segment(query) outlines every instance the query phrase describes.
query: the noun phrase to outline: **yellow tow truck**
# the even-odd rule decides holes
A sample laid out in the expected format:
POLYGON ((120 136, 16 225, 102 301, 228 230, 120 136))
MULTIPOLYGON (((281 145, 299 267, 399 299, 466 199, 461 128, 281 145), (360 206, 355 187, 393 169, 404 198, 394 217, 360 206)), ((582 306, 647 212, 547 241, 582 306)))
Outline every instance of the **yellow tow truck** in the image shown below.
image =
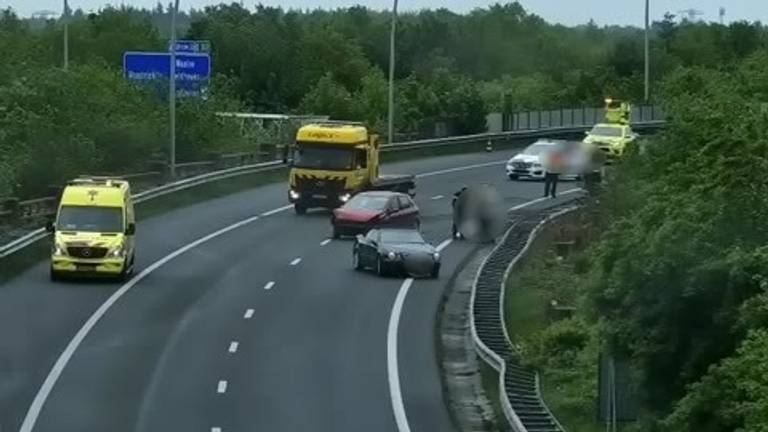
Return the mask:
POLYGON ((346 203, 355 193, 368 190, 388 190, 407 193, 413 196, 415 192, 415 175, 379 175, 379 153, 380 147, 378 135, 372 133, 362 123, 342 122, 323 122, 305 125, 297 131, 296 142, 290 173, 290 189, 288 195, 289 200, 294 206, 295 212, 300 215, 306 213, 307 209, 319 207, 334 208, 346 203))
POLYGON ((606 98, 605 115, 605 122, 597 124, 590 131, 586 132, 585 144, 590 144, 595 145, 603 151, 609 163, 621 157, 627 149, 628 145, 636 140, 638 136, 630 127, 631 107, 629 103, 606 98))

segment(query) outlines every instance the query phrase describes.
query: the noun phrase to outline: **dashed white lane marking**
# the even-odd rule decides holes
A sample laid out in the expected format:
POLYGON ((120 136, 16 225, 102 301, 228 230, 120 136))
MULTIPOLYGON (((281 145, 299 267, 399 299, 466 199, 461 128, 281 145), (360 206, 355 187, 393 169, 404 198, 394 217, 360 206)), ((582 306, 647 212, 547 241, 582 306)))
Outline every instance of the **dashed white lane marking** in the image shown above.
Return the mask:
POLYGON ((230 353, 236 353, 238 349, 239 345, 239 342, 235 341, 232 341, 229 346, 228 351, 230 353))
POLYGON ((218 382, 217 389, 217 393, 222 394, 226 393, 227 388, 228 386, 228 382, 225 380, 221 380, 218 382))
POLYGON ((444 198, 444 195, 437 195, 430 198, 432 200, 438 200, 444 198))
POLYGON ((327 239, 323 241, 319 244, 322 246, 324 246, 330 243, 331 241, 331 239, 327 239))
POLYGON ((99 321, 120 298, 150 274, 167 263, 190 250, 195 248, 215 238, 256 221, 258 217, 254 216, 228 226, 198 239, 178 249, 155 262, 141 272, 114 292, 88 319, 69 342, 49 372, 31 404, 25 416, 19 432, 32 432, 42 409, 53 388, 76 351, 83 341, 99 321))
POLYGON ((244 315, 245 320, 246 319, 251 319, 254 314, 254 309, 247 309, 244 315))
POLYGON ((292 206, 294 205, 287 205, 273 210, 262 213, 260 216, 265 217, 273 215, 287 210, 294 207, 292 206))
POLYGON ((269 281, 264 287, 265 290, 269 290, 273 288, 275 284, 275 282, 273 281, 269 281))
POLYGON ((222 429, 219 427, 212 427, 211 430, 211 432, 222 432, 222 429))
POLYGON ((290 262, 290 265, 293 266, 297 265, 303 260, 300 258, 296 258, 290 262))
MULTIPOLYGON (((215 238, 258 220, 260 216, 253 216, 209 234, 176 250, 170 254, 156 261, 112 294, 89 318, 78 331, 61 354, 49 372, 31 404, 25 416, 19 432, 32 432, 42 409, 53 388, 76 351, 86 337, 100 320, 122 296, 141 281, 156 270, 179 256, 215 238)), ((482 164, 477 164, 418 174, 416 178, 421 178, 495 165, 506 164, 506 160, 482 164)), ((288 210, 294 206, 287 205, 261 214, 262 217, 270 216, 288 210)), ((406 422, 406 429, 410 430, 406 422)), ((402 412, 404 420, 404 408, 402 412)), ((400 405, 402 410, 402 399, 400 405)))

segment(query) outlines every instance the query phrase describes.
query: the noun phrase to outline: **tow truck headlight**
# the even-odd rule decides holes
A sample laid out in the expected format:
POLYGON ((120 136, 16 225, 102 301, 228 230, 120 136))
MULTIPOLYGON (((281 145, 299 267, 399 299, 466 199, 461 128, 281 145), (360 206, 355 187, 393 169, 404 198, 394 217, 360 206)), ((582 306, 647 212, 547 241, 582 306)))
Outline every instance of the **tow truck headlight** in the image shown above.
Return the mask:
POLYGON ((339 198, 340 201, 346 203, 351 198, 351 194, 347 193, 340 195, 339 198))
POLYGON ((291 189, 289 192, 289 195, 291 199, 298 199, 300 196, 299 192, 296 191, 291 189))

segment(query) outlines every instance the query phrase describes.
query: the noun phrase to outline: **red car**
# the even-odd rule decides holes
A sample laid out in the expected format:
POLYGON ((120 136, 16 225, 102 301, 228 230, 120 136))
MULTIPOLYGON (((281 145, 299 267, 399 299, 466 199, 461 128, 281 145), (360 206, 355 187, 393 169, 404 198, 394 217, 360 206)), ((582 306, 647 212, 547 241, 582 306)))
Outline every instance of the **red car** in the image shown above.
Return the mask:
POLYGON ((334 210, 331 220, 333 231, 333 238, 338 238, 344 235, 364 234, 372 228, 377 226, 420 227, 419 210, 412 198, 407 194, 384 191, 372 191, 357 194, 341 207, 334 210))

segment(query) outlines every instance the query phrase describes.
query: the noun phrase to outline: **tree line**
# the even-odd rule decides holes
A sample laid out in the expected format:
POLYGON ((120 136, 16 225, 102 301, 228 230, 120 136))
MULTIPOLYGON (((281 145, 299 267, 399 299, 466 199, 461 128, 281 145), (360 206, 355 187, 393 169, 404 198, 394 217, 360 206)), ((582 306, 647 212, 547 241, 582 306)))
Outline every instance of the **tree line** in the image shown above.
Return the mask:
POLYGON ((631 360, 634 391, 639 404, 640 420, 627 430, 650 432, 700 431, 704 432, 768 431, 768 226, 768 183, 764 178, 768 165, 768 49, 761 49, 733 67, 713 69, 702 66, 677 69, 659 83, 660 100, 669 117, 665 130, 647 141, 643 151, 636 146, 616 170, 614 178, 587 209, 599 234, 590 248, 574 260, 566 282, 557 287, 577 310, 575 317, 554 322, 527 342, 535 366, 556 370, 555 378, 569 390, 567 402, 572 409, 586 410, 594 406, 597 390, 596 363, 599 352, 631 360))
MULTIPOLYGON (((169 10, 160 3, 154 9, 108 7, 92 13, 74 10, 69 25, 71 70, 61 71, 63 26, 60 19, 23 19, 7 8, 0 16, 0 52, 5 60, 0 66, 0 195, 36 196, 69 176, 87 171, 123 171, 141 168, 149 157, 166 161, 166 101, 121 80, 122 54, 128 50, 166 50, 169 10)), ((642 31, 631 27, 598 27, 593 23, 572 27, 552 24, 529 12, 517 1, 459 14, 443 9, 404 13, 398 20, 396 81, 396 130, 400 138, 434 135, 436 123, 442 123, 452 135, 483 131, 487 112, 599 105, 605 96, 637 100, 642 98, 642 31)), ((209 101, 181 101, 179 160, 194 160, 244 145, 233 129, 214 117, 215 110, 319 114, 338 119, 363 120, 377 130, 385 131, 390 14, 360 6, 331 10, 302 11, 262 6, 247 8, 233 2, 181 14, 179 33, 184 38, 211 40, 214 78, 209 101)), ((766 29, 757 23, 714 24, 682 21, 670 16, 654 25, 652 48, 654 82, 680 67, 727 68, 766 44, 766 29)))

